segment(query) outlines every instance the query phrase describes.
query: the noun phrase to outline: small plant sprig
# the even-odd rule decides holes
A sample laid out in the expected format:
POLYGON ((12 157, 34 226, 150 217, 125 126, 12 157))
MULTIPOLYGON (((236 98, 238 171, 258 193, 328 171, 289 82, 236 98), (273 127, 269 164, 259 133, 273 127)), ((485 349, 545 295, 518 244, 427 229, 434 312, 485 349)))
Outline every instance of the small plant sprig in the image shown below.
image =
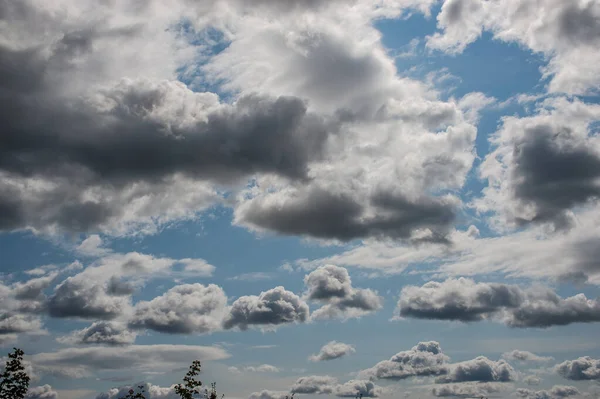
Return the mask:
POLYGON ((14 348, 13 352, 8 354, 8 360, 5 365, 5 371, 0 374, 0 399, 23 399, 27 393, 29 386, 30 378, 26 372, 23 363, 24 352, 20 349, 14 348))
MULTIPOLYGON (((203 383, 195 378, 200 374, 201 364, 199 360, 195 360, 190 366, 188 371, 183 379, 184 384, 177 384, 174 389, 177 394, 183 399, 194 399, 194 395, 195 397, 200 395, 199 387, 201 387, 203 383)), ((216 396, 216 389, 215 394, 216 396)))

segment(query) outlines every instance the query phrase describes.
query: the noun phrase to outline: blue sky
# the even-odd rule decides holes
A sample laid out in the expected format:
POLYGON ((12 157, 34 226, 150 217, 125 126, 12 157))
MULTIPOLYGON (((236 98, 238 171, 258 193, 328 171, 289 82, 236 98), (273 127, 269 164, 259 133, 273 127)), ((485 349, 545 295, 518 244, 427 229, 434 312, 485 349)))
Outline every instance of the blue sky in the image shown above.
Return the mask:
POLYGON ((172 387, 192 360, 201 359, 203 382, 215 381, 227 398, 275 399, 291 392, 302 398, 351 397, 398 397, 597 398, 599 394, 600 250, 600 142, 597 135, 600 118, 600 3, 594 0, 540 0, 533 9, 527 0, 395 0, 311 1, 231 0, 137 4, 58 0, 47 5, 27 0, 20 7, 0 4, 0 62, 21 67, 0 69, 0 93, 6 130, 0 135, 0 349, 22 347, 35 378, 28 399, 115 399, 133 383, 145 383, 151 399, 175 399, 172 387))

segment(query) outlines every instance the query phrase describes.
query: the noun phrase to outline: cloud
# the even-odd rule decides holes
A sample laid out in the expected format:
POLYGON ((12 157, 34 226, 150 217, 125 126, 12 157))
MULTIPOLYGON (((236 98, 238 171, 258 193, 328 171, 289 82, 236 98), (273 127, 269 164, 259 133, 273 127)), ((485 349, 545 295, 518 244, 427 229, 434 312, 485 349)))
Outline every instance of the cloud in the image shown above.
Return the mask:
POLYGON ((528 351, 518 350, 514 350, 510 352, 505 352, 502 356, 504 359, 509 360, 525 362, 540 362, 542 363, 550 361, 554 359, 553 357, 549 357, 539 356, 533 353, 528 351))
POLYGON ((207 361, 224 359, 230 356, 226 351, 219 347, 212 347, 192 345, 132 345, 120 347, 113 347, 99 346, 61 349, 55 352, 38 353, 31 356, 31 361, 36 369, 43 373, 52 374, 73 378, 82 378, 108 371, 126 370, 130 372, 161 372, 185 366, 195 360, 207 361))
POLYGON ((541 382, 542 381, 540 377, 535 375, 528 375, 523 378, 523 382, 530 386, 536 386, 540 384, 541 382))
POLYGON ((548 63, 541 71, 545 77, 552 77, 547 88, 552 92, 565 92, 571 94, 592 94, 598 85, 598 60, 595 50, 600 42, 600 25, 597 20, 600 15, 600 8, 596 2, 563 2, 559 0, 546 0, 535 7, 526 0, 492 3, 481 0, 445 0, 437 19, 440 31, 428 37, 427 47, 454 53, 462 52, 469 44, 481 37, 483 31, 490 31, 495 39, 507 42, 516 42, 536 53, 543 53, 548 59, 548 63))
POLYGON ((314 362, 325 361, 337 359, 355 352, 355 348, 351 345, 340 342, 334 341, 330 341, 322 347, 318 353, 310 356, 309 359, 314 362))
POLYGON ((544 390, 536 391, 528 389, 522 388, 517 389, 516 393, 517 397, 529 399, 559 399, 582 395, 576 387, 570 386, 555 385, 549 390, 544 390))
POLYGON ((469 382, 467 381, 488 382, 511 382, 516 380, 517 376, 517 372, 505 360, 493 361, 481 355, 474 359, 452 364, 448 366, 448 372, 442 376, 436 378, 436 383, 469 382))
POLYGON ((76 252, 81 255, 94 257, 106 255, 112 252, 110 249, 105 247, 102 239, 99 235, 95 234, 91 234, 82 241, 75 249, 76 252))
POLYGON ((329 376, 306 376, 298 379, 293 385, 290 390, 291 393, 296 394, 329 394, 333 393, 333 388, 337 383, 337 379, 329 376))
POLYGON ((234 301, 224 321, 223 325, 225 329, 231 329, 237 327, 242 330, 246 330, 251 326, 257 326, 262 328, 271 329, 284 324, 306 322, 309 316, 309 307, 300 297, 280 286, 263 292, 259 295, 243 296, 234 301))
POLYGON ((443 282, 429 282, 420 287, 408 286, 402 289, 396 312, 401 317, 469 322, 485 320, 499 320, 511 327, 524 328, 530 327, 545 328, 557 325, 565 325, 573 323, 586 323, 600 321, 600 302, 586 298, 583 293, 563 299, 547 287, 534 287, 524 290, 517 286, 497 283, 479 283, 467 278, 449 279, 443 282))
POLYGON ((104 284, 99 284, 94 281, 76 277, 70 277, 55 287, 53 295, 49 298, 47 306, 50 316, 58 318, 74 318, 110 320, 119 316, 131 306, 129 297, 117 296, 111 295, 104 284))
POLYGON ((25 399, 58 399, 59 397, 57 392, 53 390, 51 386, 46 384, 46 385, 34 387, 29 388, 26 395, 25 394, 25 399))
POLYGON ((421 342, 408 351, 403 351, 398 353, 388 360, 381 361, 371 368, 361 371, 360 375, 372 379, 380 379, 401 380, 417 376, 434 376, 447 373, 447 364, 449 357, 444 354, 438 342, 432 341, 427 342, 421 342))
POLYGON ((128 330, 125 324, 114 322, 101 321, 94 323, 88 327, 80 330, 76 330, 67 336, 58 338, 57 340, 62 343, 73 344, 85 344, 126 345, 133 344, 137 336, 136 332, 128 330))
POLYGON ((140 301, 135 306, 129 324, 132 328, 143 329, 149 329, 165 333, 176 334, 207 333, 219 330, 226 310, 227 302, 227 296, 221 288, 213 284, 206 286, 196 283, 175 286, 160 296, 148 301, 140 301))
POLYGON ((436 386, 431 389, 432 394, 437 397, 469 398, 476 397, 486 397, 491 394, 507 390, 506 385, 501 383, 487 382, 483 383, 479 382, 474 383, 472 382, 464 382, 460 383, 453 383, 436 386))
POLYGON ((384 389, 375 385, 372 381, 364 380, 351 380, 345 383, 337 385, 334 390, 335 396, 340 397, 352 397, 361 396, 367 398, 374 398, 378 397, 384 393, 384 389))
POLYGON ((558 374, 567 379, 576 381, 587 380, 600 380, 600 360, 594 359, 588 356, 584 356, 574 360, 568 360, 555 366, 555 370, 558 374))
POLYGON ((262 390, 263 391, 251 393, 248 397, 248 399, 283 399, 287 396, 289 396, 290 395, 286 392, 282 391, 278 391, 262 390))
POLYGON ((383 299, 374 291, 370 289, 364 289, 354 288, 348 272, 345 268, 333 265, 326 265, 318 268, 305 276, 304 281, 307 291, 306 295, 307 299, 317 301, 324 304, 322 307, 314 311, 311 318, 317 320, 324 319, 347 319, 363 316, 381 309, 383 305, 383 299))
POLYGON ((96 396, 95 399, 118 399, 127 395, 130 389, 132 389, 136 392, 139 392, 139 386, 143 386, 144 392, 144 396, 148 399, 178 399, 181 397, 175 393, 174 386, 168 387, 162 387, 146 382, 142 382, 129 386, 124 386, 117 388, 113 388, 106 392, 101 393, 96 396))
POLYGON ((490 138, 494 149, 487 155, 480 168, 480 175, 490 183, 483 191, 483 197, 473 203, 480 212, 492 211, 497 212, 500 218, 495 221, 501 229, 503 217, 511 225, 524 225, 532 223, 550 223, 556 228, 570 227, 575 223, 572 213, 574 208, 587 205, 597 199, 600 193, 597 182, 600 172, 600 142, 593 132, 592 123, 600 119, 600 107, 596 104, 587 104, 580 101, 559 97, 548 99, 539 104, 535 114, 524 117, 511 116, 503 118, 501 128, 490 138))
POLYGON ((280 369, 272 365, 267 364, 263 364, 258 366, 251 366, 237 367, 233 366, 228 368, 228 371, 235 373, 239 373, 243 371, 248 372, 271 373, 277 373, 281 371, 280 369))
POLYGON ((364 397, 379 397, 384 391, 384 389, 375 385, 372 381, 364 380, 350 380, 340 385, 335 378, 328 376, 320 376, 314 375, 299 378, 290 389, 291 394, 331 394, 340 397, 356 397, 360 395, 364 397))

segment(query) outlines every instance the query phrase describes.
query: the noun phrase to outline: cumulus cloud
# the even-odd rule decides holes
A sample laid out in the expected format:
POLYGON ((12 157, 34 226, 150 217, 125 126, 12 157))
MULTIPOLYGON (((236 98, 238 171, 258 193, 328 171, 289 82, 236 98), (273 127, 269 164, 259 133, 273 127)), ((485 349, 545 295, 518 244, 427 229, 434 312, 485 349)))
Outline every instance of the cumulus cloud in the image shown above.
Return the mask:
POLYGON ((450 358, 444 354, 438 342, 432 341, 427 342, 421 342, 408 351, 403 351, 398 353, 388 360, 381 361, 371 368, 361 371, 360 375, 372 379, 382 379, 401 380, 417 376, 433 376, 447 373, 447 364, 450 358))
POLYGON ((314 311, 312 315, 312 319, 333 319, 337 318, 346 319, 363 316, 381 309, 383 305, 383 299, 374 291, 370 289, 364 289, 354 288, 348 272, 345 268, 333 265, 326 265, 318 268, 305 276, 304 281, 307 290, 306 297, 310 300, 318 301, 324 304, 322 307, 314 311))
POLYGON ((283 399, 290 394, 284 391, 279 391, 261 390, 263 391, 251 393, 248 397, 248 399, 283 399))
POLYGON ((309 314, 309 307, 300 297, 280 286, 263 292, 259 295, 243 296, 234 301, 225 318, 223 325, 225 329, 231 329, 236 327, 242 330, 245 330, 252 326, 256 326, 267 329, 275 328, 280 325, 292 323, 302 323, 308 320, 309 314))
POLYGON ((539 356, 533 353, 528 351, 518 350, 514 350, 512 351, 503 353, 502 357, 507 360, 519 361, 524 362, 546 362, 550 361, 554 359, 553 357, 549 357, 539 356))
POLYGON ((568 360, 555 366, 555 370, 558 374, 567 379, 576 381, 587 380, 600 380, 600 360, 587 356, 572 360, 568 360))
POLYGON ((41 372, 73 378, 82 378, 108 371, 127 370, 133 372, 162 372, 186 366, 194 360, 208 361, 228 358, 229 354, 223 349, 218 347, 175 345, 129 345, 131 346, 115 347, 98 346, 75 348, 67 348, 52 352, 38 353, 31 356, 31 361, 35 368, 41 372))
POLYGON ((571 94, 584 94, 593 92, 600 82, 598 78, 598 58, 596 50, 600 44, 600 6, 594 1, 585 1, 564 2, 560 0, 547 0, 534 5, 526 0, 516 0, 501 2, 490 2, 482 0, 445 0, 437 19, 440 31, 429 37, 427 45, 431 48, 454 53, 461 52, 471 43, 478 39, 484 30, 491 32, 496 40, 519 43, 534 52, 546 55, 550 62, 541 70, 545 77, 551 77, 548 89, 552 92, 565 92, 571 94))
POLYGON ((506 384, 490 382, 481 383, 464 382, 462 383, 453 383, 436 386, 431 389, 432 394, 437 397, 467 398, 476 397, 486 397, 491 394, 507 390, 506 384))
POLYGON ((330 394, 333 392, 333 388, 337 383, 337 379, 329 376, 307 376, 300 378, 295 382, 291 388, 291 393, 298 394, 330 394))
POLYGON ((177 399, 181 397, 175 393, 174 386, 168 387, 162 387, 146 382, 142 382, 129 386, 124 386, 117 388, 113 388, 106 392, 98 394, 95 399, 118 399, 126 396, 132 388, 135 392, 139 392, 139 386, 143 386, 144 392, 144 396, 148 399, 177 399))
POLYGON ((133 328, 144 329, 150 329, 161 332, 175 334, 207 333, 215 331, 221 328, 221 323, 226 311, 227 301, 227 296, 221 288, 213 284, 206 286, 196 283, 175 286, 160 296, 148 301, 141 301, 136 304, 128 324, 133 328))
POLYGON ((452 364, 448 366, 448 371, 444 376, 437 377, 436 382, 439 383, 464 382, 470 381, 485 382, 508 382, 515 381, 517 377, 517 373, 512 366, 504 360, 494 361, 482 356, 480 356, 474 359, 452 364))
POLYGON ((479 211, 494 211, 501 217, 495 221, 500 226, 504 218, 509 224, 522 225, 533 223, 550 223, 556 228, 570 227, 574 222, 572 213, 575 207, 587 205, 599 197, 598 178, 600 174, 600 142, 593 132, 592 123, 600 119, 600 106, 560 97, 545 100, 539 105, 535 114, 524 117, 505 117, 500 128, 490 139, 494 148, 486 157, 480 168, 480 175, 490 183, 483 191, 483 198, 474 202, 479 211))
POLYGON ((499 320, 511 327, 525 328, 530 327, 544 328, 556 325, 565 325, 573 323, 586 323, 600 321, 600 302, 589 299, 583 294, 562 298, 549 288, 535 287, 524 289, 517 286, 498 283, 479 283, 467 278, 458 279, 448 279, 443 282, 429 282, 420 287, 408 286, 403 288, 398 302, 397 313, 400 317, 406 317, 439 320, 453 320, 467 322, 486 320, 499 320))
POLYGON ((57 392, 53 390, 51 386, 46 384, 46 385, 34 387, 29 388, 26 395, 25 394, 25 399, 58 399, 59 397, 57 392))
POLYGON ((328 376, 318 376, 314 376, 300 377, 291 388, 290 392, 294 394, 327 394, 334 395, 338 397, 355 397, 359 396, 366 397, 379 397, 384 391, 384 389, 375 385, 372 381, 364 380, 351 380, 341 384, 335 378, 328 376))
POLYGON ((310 356, 309 359, 314 362, 324 361, 337 359, 355 352, 355 348, 351 345, 340 342, 334 341, 330 341, 322 347, 318 353, 310 356))
POLYGON ((80 330, 76 330, 72 332, 67 336, 61 337, 57 339, 59 342, 69 344, 86 344, 125 345, 133 344, 137 336, 137 332, 130 331, 124 323, 104 321, 94 323, 88 327, 80 330))
POLYGON ((528 389, 522 388, 517 389, 516 394, 517 397, 529 399, 559 399, 572 397, 581 395, 581 392, 575 387, 571 386, 555 385, 549 390, 544 390, 536 391, 528 389))

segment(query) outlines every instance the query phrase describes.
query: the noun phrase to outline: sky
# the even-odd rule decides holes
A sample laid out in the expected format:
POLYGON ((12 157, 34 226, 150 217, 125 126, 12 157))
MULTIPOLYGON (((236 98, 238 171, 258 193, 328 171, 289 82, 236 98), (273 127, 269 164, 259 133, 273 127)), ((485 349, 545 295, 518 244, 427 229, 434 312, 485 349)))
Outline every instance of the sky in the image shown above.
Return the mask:
POLYGON ((201 381, 214 382, 227 399, 281 399, 292 392, 299 399, 349 397, 583 399, 600 398, 600 37, 600 0, 233 0, 20 0, 0 2, 0 348, 3 354, 22 347, 32 382, 27 399, 118 399, 133 386, 144 385, 148 399, 176 399, 174 387, 194 359, 202 362, 201 381))

